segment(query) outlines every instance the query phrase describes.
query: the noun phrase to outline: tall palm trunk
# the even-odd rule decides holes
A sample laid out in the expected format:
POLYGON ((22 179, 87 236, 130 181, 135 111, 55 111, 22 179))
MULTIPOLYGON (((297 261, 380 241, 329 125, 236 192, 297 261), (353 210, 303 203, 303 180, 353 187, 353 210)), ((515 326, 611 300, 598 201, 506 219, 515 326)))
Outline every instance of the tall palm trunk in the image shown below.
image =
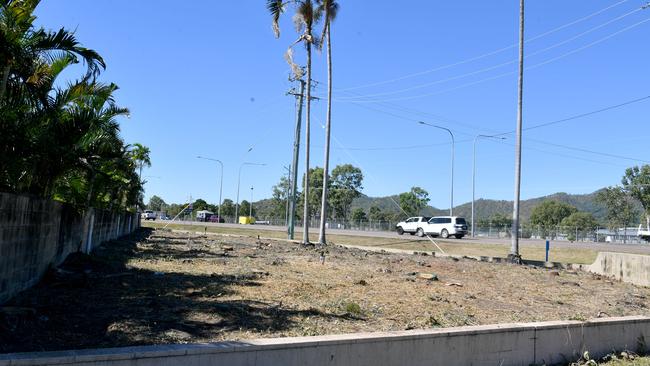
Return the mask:
POLYGON ((0 103, 4 97, 5 92, 7 87, 9 74, 10 72, 10 68, 9 64, 7 64, 2 71, 2 76, 0 82, 0 103))
POLYGON ((307 62, 306 101, 305 142, 305 164, 304 187, 304 199, 303 222, 304 227, 303 232, 303 244, 309 244, 309 183, 309 175, 310 143, 310 123, 311 89, 311 77, 312 67, 311 42, 312 40, 311 29, 307 29, 306 33, 307 33, 306 45, 307 51, 307 62))
POLYGON ((324 158, 323 179, 322 199, 321 204, 321 215, 319 239, 319 244, 324 245, 326 244, 326 234, 327 206, 329 175, 328 173, 329 169, 330 141, 331 121, 331 107, 332 85, 332 69, 331 46, 330 25, 326 25, 327 52, 328 84, 326 126, 325 154, 324 158))

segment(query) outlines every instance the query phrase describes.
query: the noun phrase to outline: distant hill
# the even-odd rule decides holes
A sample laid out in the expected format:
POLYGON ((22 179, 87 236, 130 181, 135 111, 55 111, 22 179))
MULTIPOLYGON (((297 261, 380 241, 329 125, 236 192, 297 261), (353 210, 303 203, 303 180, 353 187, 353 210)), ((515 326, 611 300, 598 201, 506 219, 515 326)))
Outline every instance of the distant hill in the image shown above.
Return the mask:
MULTIPOLYGON (((575 206, 578 210, 591 213, 598 221, 605 222, 606 208, 595 201, 597 191, 587 194, 578 194, 556 193, 546 196, 524 200, 520 202, 521 216, 523 221, 527 221, 530 217, 532 209, 543 201, 548 200, 555 200, 575 206)), ((353 201, 352 208, 363 208, 367 213, 370 207, 376 206, 386 213, 396 214, 400 212, 398 207, 399 201, 398 195, 380 197, 371 197, 362 195, 353 201)), ((500 200, 480 199, 475 202, 476 218, 489 218, 496 214, 500 214, 511 215, 513 205, 512 201, 500 200)), ((271 211, 272 200, 266 199, 253 203, 258 213, 258 217, 266 217, 271 211)), ((455 207, 454 208, 454 214, 468 218, 471 217, 471 201, 455 207)), ((444 215, 448 214, 448 210, 429 206, 423 210, 422 214, 429 216, 444 215)), ((637 207, 640 212, 643 211, 640 203, 637 202, 637 207)))

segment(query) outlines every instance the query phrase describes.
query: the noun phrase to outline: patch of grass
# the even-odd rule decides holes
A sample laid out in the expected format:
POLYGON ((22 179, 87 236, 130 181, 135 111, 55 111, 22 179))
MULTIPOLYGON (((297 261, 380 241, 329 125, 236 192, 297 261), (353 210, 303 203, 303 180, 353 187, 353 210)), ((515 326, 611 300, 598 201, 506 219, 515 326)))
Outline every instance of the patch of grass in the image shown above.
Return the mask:
POLYGON ((350 302, 346 303, 345 308, 346 313, 353 315, 358 316, 362 315, 363 311, 360 305, 354 302, 350 302))

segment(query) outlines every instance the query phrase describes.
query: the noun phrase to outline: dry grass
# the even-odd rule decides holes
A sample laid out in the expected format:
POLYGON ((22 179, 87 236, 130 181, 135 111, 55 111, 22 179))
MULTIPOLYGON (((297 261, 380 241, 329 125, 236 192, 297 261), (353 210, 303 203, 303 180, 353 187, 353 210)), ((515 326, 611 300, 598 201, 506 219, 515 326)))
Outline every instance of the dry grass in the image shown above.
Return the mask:
POLYGON ((61 270, 50 273, 42 283, 17 297, 8 306, 30 310, 13 318, 0 318, 0 352, 8 352, 168 343, 202 342, 267 337, 297 336, 486 324, 647 314, 649 290, 585 273, 565 271, 554 272, 545 269, 416 255, 378 253, 333 246, 327 247, 321 264, 321 250, 282 241, 212 235, 181 234, 158 230, 150 233, 145 229, 140 237, 113 242, 98 249, 93 257, 78 256, 68 261, 61 270), (436 274, 438 281, 420 278, 418 273, 436 274))
MULTIPOLYGON (((364 236, 344 235, 335 235, 329 234, 328 239, 330 243, 410 250, 417 251, 440 252, 433 243, 429 241, 414 239, 408 235, 400 238, 384 238, 364 236)), ((473 242, 464 242, 460 240, 446 240, 434 239, 438 246, 447 253, 464 256, 482 256, 507 257, 510 248, 505 245, 479 243, 473 242)), ((180 224, 171 224, 167 228, 177 230, 200 231, 206 230, 207 232, 255 237, 260 236, 270 238, 286 239, 286 233, 279 231, 265 229, 263 226, 257 227, 253 230, 227 227, 180 224)), ((556 262, 589 264, 594 262, 599 251, 580 248, 553 248, 551 252, 551 259, 556 262)), ((520 251, 523 258, 533 260, 545 260, 545 249, 541 247, 521 246, 520 251)), ((143 222, 143 226, 158 228, 163 227, 166 223, 152 222, 143 222)), ((318 237, 316 233, 310 233, 310 240, 317 241, 318 237)))

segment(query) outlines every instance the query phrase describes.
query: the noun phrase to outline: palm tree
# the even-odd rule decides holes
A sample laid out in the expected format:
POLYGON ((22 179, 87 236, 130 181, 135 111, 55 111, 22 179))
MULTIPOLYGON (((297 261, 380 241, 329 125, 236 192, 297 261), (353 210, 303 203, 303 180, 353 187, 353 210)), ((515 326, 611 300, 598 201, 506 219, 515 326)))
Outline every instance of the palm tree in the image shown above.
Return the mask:
POLYGON ((150 149, 147 147, 139 143, 134 143, 132 151, 131 149, 132 158, 136 163, 139 168, 139 175, 141 181, 142 179, 142 169, 144 166, 151 167, 150 153, 150 149))
POLYGON ((312 0, 295 0, 291 1, 273 0, 267 0, 267 8, 272 15, 273 23, 273 28, 276 38, 280 37, 279 18, 289 4, 294 5, 296 10, 293 20, 297 30, 300 34, 299 38, 288 48, 285 58, 290 65, 297 79, 302 76, 301 68, 293 62, 293 52, 292 47, 296 44, 301 42, 304 43, 306 50, 306 107, 305 130, 305 169, 303 198, 304 196, 303 219, 304 228, 303 231, 303 244, 309 244, 309 205, 308 201, 309 193, 309 175, 310 141, 311 87, 312 63, 312 45, 317 43, 312 29, 319 19, 321 13, 312 0))
POLYGON ((330 142, 331 120, 332 75, 331 42, 331 35, 330 30, 332 21, 335 19, 339 9, 338 3, 334 0, 318 0, 319 4, 319 8, 324 14, 324 25, 321 42, 319 44, 320 49, 325 41, 327 41, 327 57, 328 79, 327 102, 326 129, 325 154, 323 172, 323 185, 322 192, 320 225, 319 240, 319 245, 326 245, 326 240, 325 227, 327 216, 327 203, 328 193, 330 142))

